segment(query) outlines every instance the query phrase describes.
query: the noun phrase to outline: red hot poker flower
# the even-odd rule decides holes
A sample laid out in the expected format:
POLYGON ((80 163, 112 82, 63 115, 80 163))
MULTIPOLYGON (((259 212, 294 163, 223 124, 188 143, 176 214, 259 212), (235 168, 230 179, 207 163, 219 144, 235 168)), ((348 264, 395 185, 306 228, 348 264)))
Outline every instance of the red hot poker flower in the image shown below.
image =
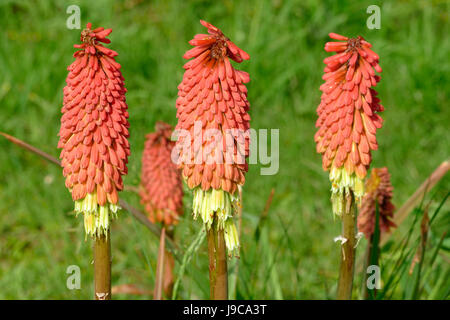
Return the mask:
MULTIPOLYGON (((235 194, 238 187, 244 184, 248 165, 245 161, 249 152, 249 138, 245 134, 250 127, 249 105, 245 83, 250 81, 249 74, 243 71, 235 70, 229 59, 239 63, 250 58, 248 54, 239 48, 217 28, 209 23, 201 21, 202 25, 208 29, 208 34, 197 34, 189 43, 195 47, 187 51, 183 57, 191 60, 184 65, 185 71, 182 82, 178 87, 178 98, 176 103, 178 123, 176 129, 188 132, 188 136, 179 136, 177 143, 177 149, 181 149, 179 163, 184 178, 190 188, 194 190, 194 218, 200 214, 208 229, 214 221, 214 211, 219 219, 219 227, 223 228, 228 218, 232 216, 232 204, 237 198, 235 194), (223 145, 226 152, 231 147, 232 151, 232 161, 216 150, 223 145), (230 143, 226 141, 230 136, 232 130, 238 130, 239 138, 230 143), (205 150, 214 150, 204 157, 205 150), (200 137, 201 142, 197 146, 196 139, 200 137), (243 157, 244 161, 235 160, 239 157, 243 157), (190 147, 182 149, 185 143, 190 147), (201 154, 200 162, 196 157, 201 154), (214 135, 214 139, 207 138, 214 135)), ((236 235, 234 225, 230 219, 226 224, 230 229, 225 232, 229 250, 236 241, 231 239, 230 234, 236 235)))
POLYGON ((64 89, 64 97, 58 147, 62 149, 60 156, 67 187, 72 192, 72 197, 75 202, 75 212, 83 212, 86 233, 93 236, 99 236, 108 232, 110 216, 116 214, 118 207, 118 191, 123 189, 123 184, 121 176, 127 173, 127 157, 131 154, 128 141, 129 133, 128 113, 125 98, 124 80, 120 71, 121 66, 115 60, 116 52, 108 48, 104 47, 102 43, 111 43, 106 37, 113 31, 109 29, 99 28, 92 30, 89 22, 86 29, 81 32, 81 43, 73 46, 81 50, 74 53, 75 61, 68 67, 69 73, 66 80, 67 85, 64 89))
POLYGON ((315 136, 317 151, 323 155, 322 161, 323 169, 330 172, 330 179, 332 183, 333 212, 340 216, 343 208, 343 195, 351 189, 359 201, 363 194, 363 181, 371 162, 371 150, 377 150, 376 130, 382 127, 382 119, 377 113, 384 110, 373 87, 380 81, 380 76, 376 75, 374 71, 381 72, 381 68, 378 63, 379 57, 371 49, 372 45, 360 36, 352 39, 333 33, 329 33, 330 38, 340 41, 326 43, 325 48, 326 52, 336 52, 336 54, 323 60, 326 65, 323 78, 326 82, 320 86, 322 93, 321 102, 317 109, 318 118, 316 125, 319 129, 315 136))
MULTIPOLYGON (((188 59, 195 58, 184 65, 185 71, 182 83, 178 86, 177 113, 178 123, 176 128, 190 131, 191 145, 194 146, 194 125, 196 121, 201 121, 203 133, 210 129, 217 129, 224 133, 228 129, 248 130, 250 117, 247 112, 249 108, 249 104, 247 100, 247 90, 244 84, 249 82, 249 74, 243 71, 235 70, 231 64, 230 59, 239 62, 249 58, 248 54, 241 50, 232 42, 217 28, 206 22, 200 21, 208 30, 209 35, 201 34, 196 35, 189 43, 195 47, 185 53, 184 58, 188 59)), ((194 166, 194 151, 188 159, 184 156, 185 163, 180 163, 183 170, 183 176, 187 179, 188 186, 192 189, 199 186, 205 191, 211 188, 223 190, 233 194, 236 190, 237 185, 241 185, 245 182, 244 174, 248 169, 246 164, 233 164, 229 163, 221 164, 215 162, 207 165, 208 160, 194 166)), ((248 156, 248 140, 245 150, 245 156, 248 156)), ((182 143, 184 137, 180 137, 178 144, 182 143)))
POLYGON ((376 203, 378 203, 379 217, 380 217, 379 224, 381 232, 388 232, 391 227, 396 227, 396 224, 392 220, 395 208, 391 201, 393 194, 393 188, 390 181, 390 175, 387 168, 383 167, 384 168, 376 168, 372 169, 371 176, 365 183, 366 193, 363 198, 361 208, 358 217, 358 229, 365 234, 366 238, 370 238, 373 233, 375 228, 376 208, 376 203))
POLYGON ((176 164, 171 161, 171 153, 176 142, 170 140, 172 133, 172 126, 163 122, 158 122, 155 128, 155 132, 147 135, 142 160, 141 188, 140 191, 141 203, 143 204, 151 222, 157 221, 169 225, 176 224, 179 216, 183 210, 182 204, 183 190, 180 172, 177 168, 176 164))

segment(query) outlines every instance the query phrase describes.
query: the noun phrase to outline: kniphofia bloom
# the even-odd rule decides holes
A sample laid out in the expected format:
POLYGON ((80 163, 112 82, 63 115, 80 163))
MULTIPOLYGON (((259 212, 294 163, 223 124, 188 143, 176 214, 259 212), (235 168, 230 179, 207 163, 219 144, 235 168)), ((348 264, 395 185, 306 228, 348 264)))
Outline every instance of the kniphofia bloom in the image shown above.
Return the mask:
POLYGON ((181 83, 178 87, 178 98, 176 103, 178 123, 176 129, 181 132, 176 145, 180 156, 178 162, 187 185, 194 193, 193 213, 195 218, 201 217, 208 230, 216 217, 219 229, 225 229, 225 241, 229 252, 238 249, 239 244, 235 225, 232 219, 234 212, 234 205, 238 200, 238 187, 244 184, 248 165, 245 161, 249 152, 249 138, 246 134, 250 126, 249 105, 245 83, 250 82, 249 73, 234 69, 230 59, 238 63, 250 58, 248 54, 239 48, 217 28, 209 23, 201 20, 201 24, 207 28, 208 34, 197 34, 189 43, 195 47, 186 52, 183 58, 191 60, 184 65, 185 72, 181 83))
POLYGON ((125 97, 126 90, 120 68, 120 64, 115 61, 116 52, 108 48, 104 47, 102 43, 109 44, 110 40, 106 38, 113 30, 101 28, 92 30, 89 22, 81 34, 81 43, 73 46, 79 50, 74 53, 75 60, 68 68, 69 73, 66 79, 67 84, 64 90, 64 96, 58 148, 62 149, 60 157, 66 186, 70 191, 75 204, 75 212, 84 214, 84 223, 86 233, 92 236, 106 235, 110 225, 110 219, 115 216, 119 208, 118 203, 118 191, 123 189, 122 175, 127 173, 127 158, 130 154, 128 138, 129 134, 128 112, 125 97))
POLYGON ((330 32, 329 37, 339 41, 326 43, 325 48, 326 52, 336 52, 336 54, 324 59, 325 66, 323 79, 325 83, 320 86, 322 93, 321 102, 317 109, 318 119, 316 123, 318 129, 315 138, 317 152, 322 154, 322 163, 323 169, 330 172, 329 176, 332 186, 332 195, 333 211, 338 217, 342 215, 345 194, 352 190, 357 201, 364 195, 363 181, 371 162, 371 150, 377 150, 376 130, 382 127, 382 119, 377 113, 384 110, 377 95, 378 94, 373 88, 380 81, 380 77, 374 73, 382 71, 378 63, 379 56, 371 50, 372 45, 360 36, 356 38, 350 38, 330 32))
POLYGON ((378 202, 379 222, 380 232, 388 232, 391 227, 396 227, 396 224, 392 220, 395 208, 392 203, 393 189, 390 179, 390 174, 387 168, 383 167, 384 168, 372 168, 370 177, 366 180, 365 185, 366 192, 362 200, 361 208, 358 217, 358 231, 363 232, 367 239, 373 234, 375 228, 376 210, 376 205, 378 202))
POLYGON ((171 159, 172 150, 176 141, 171 141, 172 129, 170 125, 163 122, 158 122, 155 127, 155 132, 147 135, 142 160, 141 187, 139 193, 143 204, 151 222, 161 222, 165 225, 177 224, 178 216, 182 214, 183 208, 182 203, 183 193, 183 189, 180 172, 176 165, 171 159))

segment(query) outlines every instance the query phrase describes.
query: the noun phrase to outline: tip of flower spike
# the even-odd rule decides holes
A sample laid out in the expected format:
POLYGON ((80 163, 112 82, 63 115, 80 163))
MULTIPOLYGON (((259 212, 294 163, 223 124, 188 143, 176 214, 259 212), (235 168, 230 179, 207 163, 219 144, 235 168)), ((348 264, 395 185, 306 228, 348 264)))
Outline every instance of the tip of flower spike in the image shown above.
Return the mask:
POLYGON ((335 52, 339 54, 333 57, 326 58, 326 64, 333 63, 337 63, 338 60, 341 64, 349 60, 352 56, 355 60, 359 55, 360 56, 367 60, 370 64, 376 68, 377 72, 381 72, 381 68, 377 65, 379 60, 379 56, 370 49, 373 46, 368 42, 361 36, 358 36, 354 38, 350 38, 334 33, 330 33, 329 37, 338 41, 327 42, 324 49, 328 52, 335 52), (356 55, 352 54, 355 53, 356 55))
POLYGON ((173 131, 173 127, 169 124, 166 123, 162 121, 157 121, 155 125, 155 132, 150 133, 145 136, 147 140, 148 141, 146 143, 150 146, 157 142, 159 143, 164 142, 161 140, 171 141, 171 139, 173 131))
POLYGON ((229 38, 225 36, 221 30, 210 23, 200 19, 200 23, 207 28, 208 34, 197 34, 189 43, 198 48, 194 48, 186 52, 183 58, 190 59, 205 53, 205 50, 210 50, 209 54, 216 59, 221 59, 226 56, 235 61, 240 63, 244 60, 250 60, 250 55, 235 45, 229 38))
POLYGON ((172 133, 173 127, 169 124, 166 123, 162 121, 158 121, 155 125, 155 131, 159 134, 164 136, 165 137, 170 139, 172 133))
POLYGON ((95 54, 98 52, 100 52, 111 57, 117 56, 116 52, 110 49, 103 47, 102 43, 107 44, 111 42, 107 37, 112 31, 112 29, 105 29, 101 27, 92 30, 92 24, 88 23, 85 28, 81 33, 80 39, 82 43, 74 45, 75 48, 82 49, 86 52, 90 54, 95 54))
POLYGON ((112 31, 112 29, 105 29, 102 27, 97 28, 93 30, 92 29, 92 23, 88 23, 86 26, 86 29, 83 30, 81 34, 81 41, 84 43, 92 43, 93 41, 97 41, 105 43, 110 43, 110 40, 106 38, 112 31))

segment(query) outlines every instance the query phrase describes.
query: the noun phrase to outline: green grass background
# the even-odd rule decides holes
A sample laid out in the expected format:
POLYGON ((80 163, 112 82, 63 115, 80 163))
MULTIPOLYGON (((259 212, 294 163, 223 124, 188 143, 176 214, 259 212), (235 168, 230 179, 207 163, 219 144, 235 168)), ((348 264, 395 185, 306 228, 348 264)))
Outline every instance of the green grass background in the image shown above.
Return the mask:
MULTIPOLYGON (((182 79, 184 61, 181 56, 191 47, 187 42, 197 33, 205 32, 198 19, 203 19, 217 26, 239 46, 249 53, 252 59, 236 66, 250 73, 249 96, 253 129, 280 129, 280 171, 274 176, 260 176, 260 165, 251 165, 244 189, 243 236, 236 297, 246 299, 333 299, 338 269, 338 247, 332 239, 340 233, 340 225, 331 215, 328 175, 321 168, 321 157, 316 153, 313 139, 324 58, 328 55, 323 49, 329 31, 351 36, 361 35, 371 42, 383 68, 382 79, 377 88, 384 107, 384 127, 378 132, 379 150, 373 153, 373 167, 389 166, 395 191, 394 202, 399 207, 435 168, 449 156, 449 115, 448 107, 450 78, 449 9, 449 1, 315 1, 309 0, 199 1, 144 1, 134 0, 112 1, 21 1, 1 0, 0 8, 0 130, 16 136, 56 156, 60 113, 67 66, 73 61, 73 44, 78 43, 80 30, 66 29, 66 8, 72 4, 80 5, 82 28, 88 22, 113 29, 110 47, 117 51, 126 82, 130 118, 131 148, 129 171, 124 184, 138 185, 140 175, 140 162, 145 134, 152 131, 158 119, 175 125, 177 86, 182 79), (371 3, 381 6, 381 30, 368 30, 366 9, 371 3), (267 198, 273 187, 275 196, 259 240, 255 239, 254 232, 267 198)), ((91 240, 84 241, 82 219, 74 217, 70 194, 65 188, 61 170, 0 138, 0 299, 91 299, 93 278, 91 240), (81 269, 81 290, 67 290, 66 285, 66 267, 77 264, 81 269)), ((112 227, 113 263, 113 285, 134 284, 143 289, 153 290, 158 240, 125 211, 112 227)), ((207 249, 204 243, 188 266, 180 288, 180 298, 208 298, 207 249)), ((190 217, 191 196, 186 194, 186 214, 176 231, 176 240, 184 249, 192 242, 201 225, 190 217)), ((449 287, 448 260, 439 258, 436 272, 444 272, 432 285, 449 287)), ((445 178, 435 189, 434 195, 438 202, 449 188, 449 179, 445 178)), ((122 191, 121 197, 139 207, 139 200, 135 194, 122 191)), ((116 295, 116 298, 150 298, 146 296, 116 295)), ((446 224, 436 224, 440 231, 449 229, 448 218, 446 224)), ((394 240, 402 235, 401 229, 394 233, 394 240)), ((359 248, 360 256, 366 243, 364 239, 359 248)), ((447 205, 443 212, 448 217, 447 205)))

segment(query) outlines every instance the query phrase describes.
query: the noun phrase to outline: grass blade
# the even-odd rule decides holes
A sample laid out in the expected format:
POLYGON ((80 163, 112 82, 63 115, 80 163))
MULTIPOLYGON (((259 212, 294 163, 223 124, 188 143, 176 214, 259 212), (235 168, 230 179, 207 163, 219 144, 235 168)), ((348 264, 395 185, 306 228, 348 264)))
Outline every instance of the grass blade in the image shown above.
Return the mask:
POLYGON ((193 242, 191 244, 185 252, 179 270, 173 289, 172 300, 175 300, 177 296, 179 286, 187 265, 190 261, 192 257, 197 251, 200 247, 206 236, 206 232, 202 229, 200 229, 200 230, 193 242))

